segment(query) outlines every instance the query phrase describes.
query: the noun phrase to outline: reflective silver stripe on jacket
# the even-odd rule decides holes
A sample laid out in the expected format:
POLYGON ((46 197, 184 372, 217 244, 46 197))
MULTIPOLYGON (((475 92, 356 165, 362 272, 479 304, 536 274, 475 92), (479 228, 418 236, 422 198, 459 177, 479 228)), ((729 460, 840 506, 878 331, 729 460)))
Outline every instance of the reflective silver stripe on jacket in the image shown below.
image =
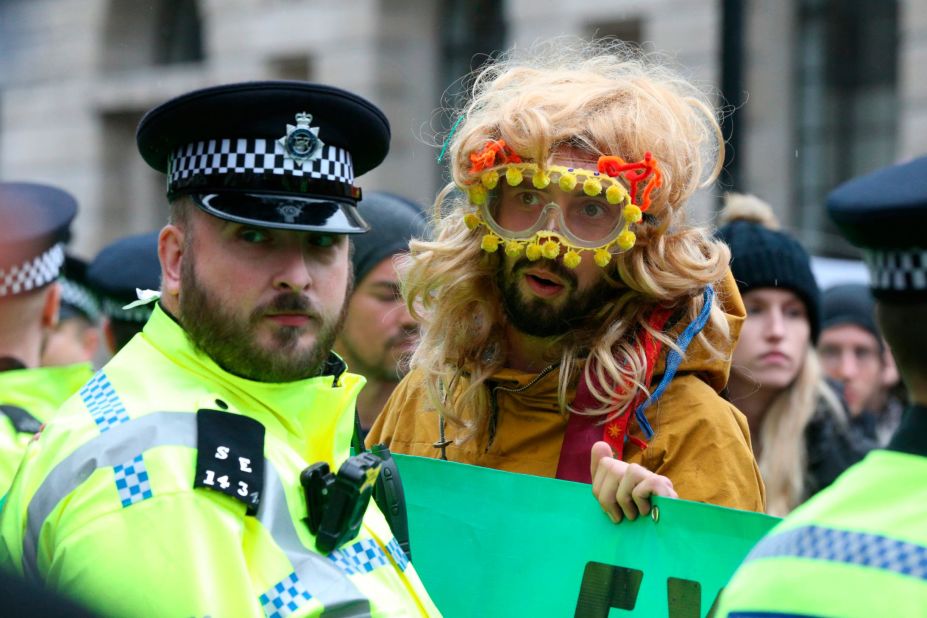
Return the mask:
MULTIPOLYGON (((196 448, 197 431, 196 414, 183 412, 157 412, 115 426, 79 447, 57 465, 45 479, 29 503, 23 547, 23 566, 26 577, 36 581, 41 580, 38 564, 38 546, 41 529, 47 518, 60 502, 89 478, 95 470, 114 466, 150 449, 165 446, 196 448)), ((286 555, 307 591, 325 607, 324 616, 370 616, 369 600, 359 591, 349 578, 324 556, 315 553, 302 546, 287 505, 283 484, 272 463, 265 458, 264 493, 257 517, 286 555)))

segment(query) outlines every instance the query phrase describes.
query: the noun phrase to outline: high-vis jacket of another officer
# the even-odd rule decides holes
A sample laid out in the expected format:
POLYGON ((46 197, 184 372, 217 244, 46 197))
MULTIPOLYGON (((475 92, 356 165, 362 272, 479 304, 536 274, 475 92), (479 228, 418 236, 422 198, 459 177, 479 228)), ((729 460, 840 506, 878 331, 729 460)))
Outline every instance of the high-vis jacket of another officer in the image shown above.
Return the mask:
POLYGON ((0 372, 0 497, 7 492, 29 442, 42 423, 48 421, 52 414, 94 374, 90 363, 79 363, 73 365, 10 370, 0 372))
POLYGON ((105 616, 314 616, 322 614, 388 616, 437 615, 437 611, 372 501, 358 536, 326 555, 317 551, 305 520, 308 511, 298 475, 309 465, 323 460, 336 468, 348 457, 356 397, 364 378, 343 372, 344 366, 334 355, 327 374, 299 382, 280 384, 253 382, 227 373, 191 345, 181 327, 158 306, 144 330, 70 400, 29 447, 0 518, 0 561, 55 590, 72 596, 105 616))
POLYGON ((774 616, 862 618, 880 616, 921 618, 927 614, 927 438, 927 408, 916 406, 909 409, 900 429, 886 450, 875 450, 839 477, 835 483, 792 513, 753 549, 723 592, 717 616, 735 618, 774 616))

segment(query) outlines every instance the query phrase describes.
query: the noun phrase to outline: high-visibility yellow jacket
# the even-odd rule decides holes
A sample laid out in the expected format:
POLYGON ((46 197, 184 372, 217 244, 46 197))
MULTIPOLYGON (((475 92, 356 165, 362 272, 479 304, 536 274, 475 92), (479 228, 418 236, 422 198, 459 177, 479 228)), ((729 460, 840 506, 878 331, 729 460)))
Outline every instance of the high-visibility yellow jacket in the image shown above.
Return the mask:
POLYGON ((326 461, 335 469, 348 457, 355 401, 364 379, 338 370, 315 378, 284 384, 260 383, 232 376, 191 345, 181 327, 158 306, 144 330, 70 400, 29 447, 0 518, 0 561, 107 616, 314 616, 324 613, 381 616, 434 615, 438 613, 373 502, 365 514, 359 535, 327 555, 318 552, 305 520, 307 512, 299 475, 310 463, 326 461), (252 516, 245 504, 234 497, 202 487, 194 489, 198 461, 213 454, 198 453, 198 412, 202 409, 249 417, 263 425, 263 488, 259 506, 252 516))
POLYGON ((752 550, 723 592, 717 617, 784 616, 857 618, 879 616, 903 618, 927 616, 927 407, 910 409, 897 435, 886 450, 875 450, 845 472, 831 486, 794 511, 752 550))
MULTIPOLYGON (((14 406, 22 410, 39 423, 47 422, 52 414, 94 374, 90 363, 79 363, 74 365, 11 370, 0 372, 0 405, 14 406)), ((0 417, 0 496, 6 493, 34 431, 33 427, 22 424, 18 418, 3 413, 0 417)))

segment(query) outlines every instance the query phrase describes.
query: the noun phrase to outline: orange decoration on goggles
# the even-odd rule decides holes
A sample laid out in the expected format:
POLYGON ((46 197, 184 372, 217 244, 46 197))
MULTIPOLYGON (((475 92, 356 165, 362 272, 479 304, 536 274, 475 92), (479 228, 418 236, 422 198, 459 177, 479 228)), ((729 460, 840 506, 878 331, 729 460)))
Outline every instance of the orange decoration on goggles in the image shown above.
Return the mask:
POLYGON ((507 146, 504 140, 490 140, 483 149, 478 152, 470 154, 469 158, 471 162, 470 174, 477 174, 489 168, 510 163, 521 163, 522 159, 511 148, 507 146))
POLYGON ((639 207, 643 213, 650 207, 652 191, 656 188, 662 186, 662 174, 659 169, 658 164, 650 152, 646 152, 643 160, 627 164, 621 157, 613 156, 601 156, 598 161, 598 171, 611 177, 622 176, 629 184, 631 202, 639 207), (641 182, 646 183, 638 201, 638 190, 641 182))

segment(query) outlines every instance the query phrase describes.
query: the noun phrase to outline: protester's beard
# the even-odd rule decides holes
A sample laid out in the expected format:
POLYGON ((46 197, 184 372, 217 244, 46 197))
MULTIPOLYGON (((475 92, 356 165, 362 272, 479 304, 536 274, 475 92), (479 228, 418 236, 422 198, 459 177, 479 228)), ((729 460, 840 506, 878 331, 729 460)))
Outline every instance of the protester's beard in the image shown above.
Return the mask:
POLYGON ((536 264, 525 257, 521 257, 508 272, 504 261, 500 262, 500 266, 497 272, 497 283, 501 292, 503 307, 511 325, 521 332, 534 337, 550 337, 559 336, 584 325, 595 312, 606 303, 614 298, 616 291, 604 278, 582 293, 577 288, 578 282, 575 273, 558 261, 550 260, 545 262, 544 267, 567 283, 570 289, 569 297, 552 301, 524 295, 519 285, 524 270, 536 264))
POLYGON ((318 311, 314 311, 308 299, 297 293, 281 293, 269 302, 254 309, 246 319, 226 309, 197 278, 192 260, 183 260, 181 271, 180 320, 192 343, 229 373, 255 381, 277 383, 295 381, 319 375, 329 355, 335 338, 344 320, 344 306, 336 319, 328 321, 318 311), (274 330, 272 350, 257 342, 256 333, 257 326, 267 312, 309 312, 321 323, 314 345, 299 349, 301 329, 297 327, 280 327, 274 330))

